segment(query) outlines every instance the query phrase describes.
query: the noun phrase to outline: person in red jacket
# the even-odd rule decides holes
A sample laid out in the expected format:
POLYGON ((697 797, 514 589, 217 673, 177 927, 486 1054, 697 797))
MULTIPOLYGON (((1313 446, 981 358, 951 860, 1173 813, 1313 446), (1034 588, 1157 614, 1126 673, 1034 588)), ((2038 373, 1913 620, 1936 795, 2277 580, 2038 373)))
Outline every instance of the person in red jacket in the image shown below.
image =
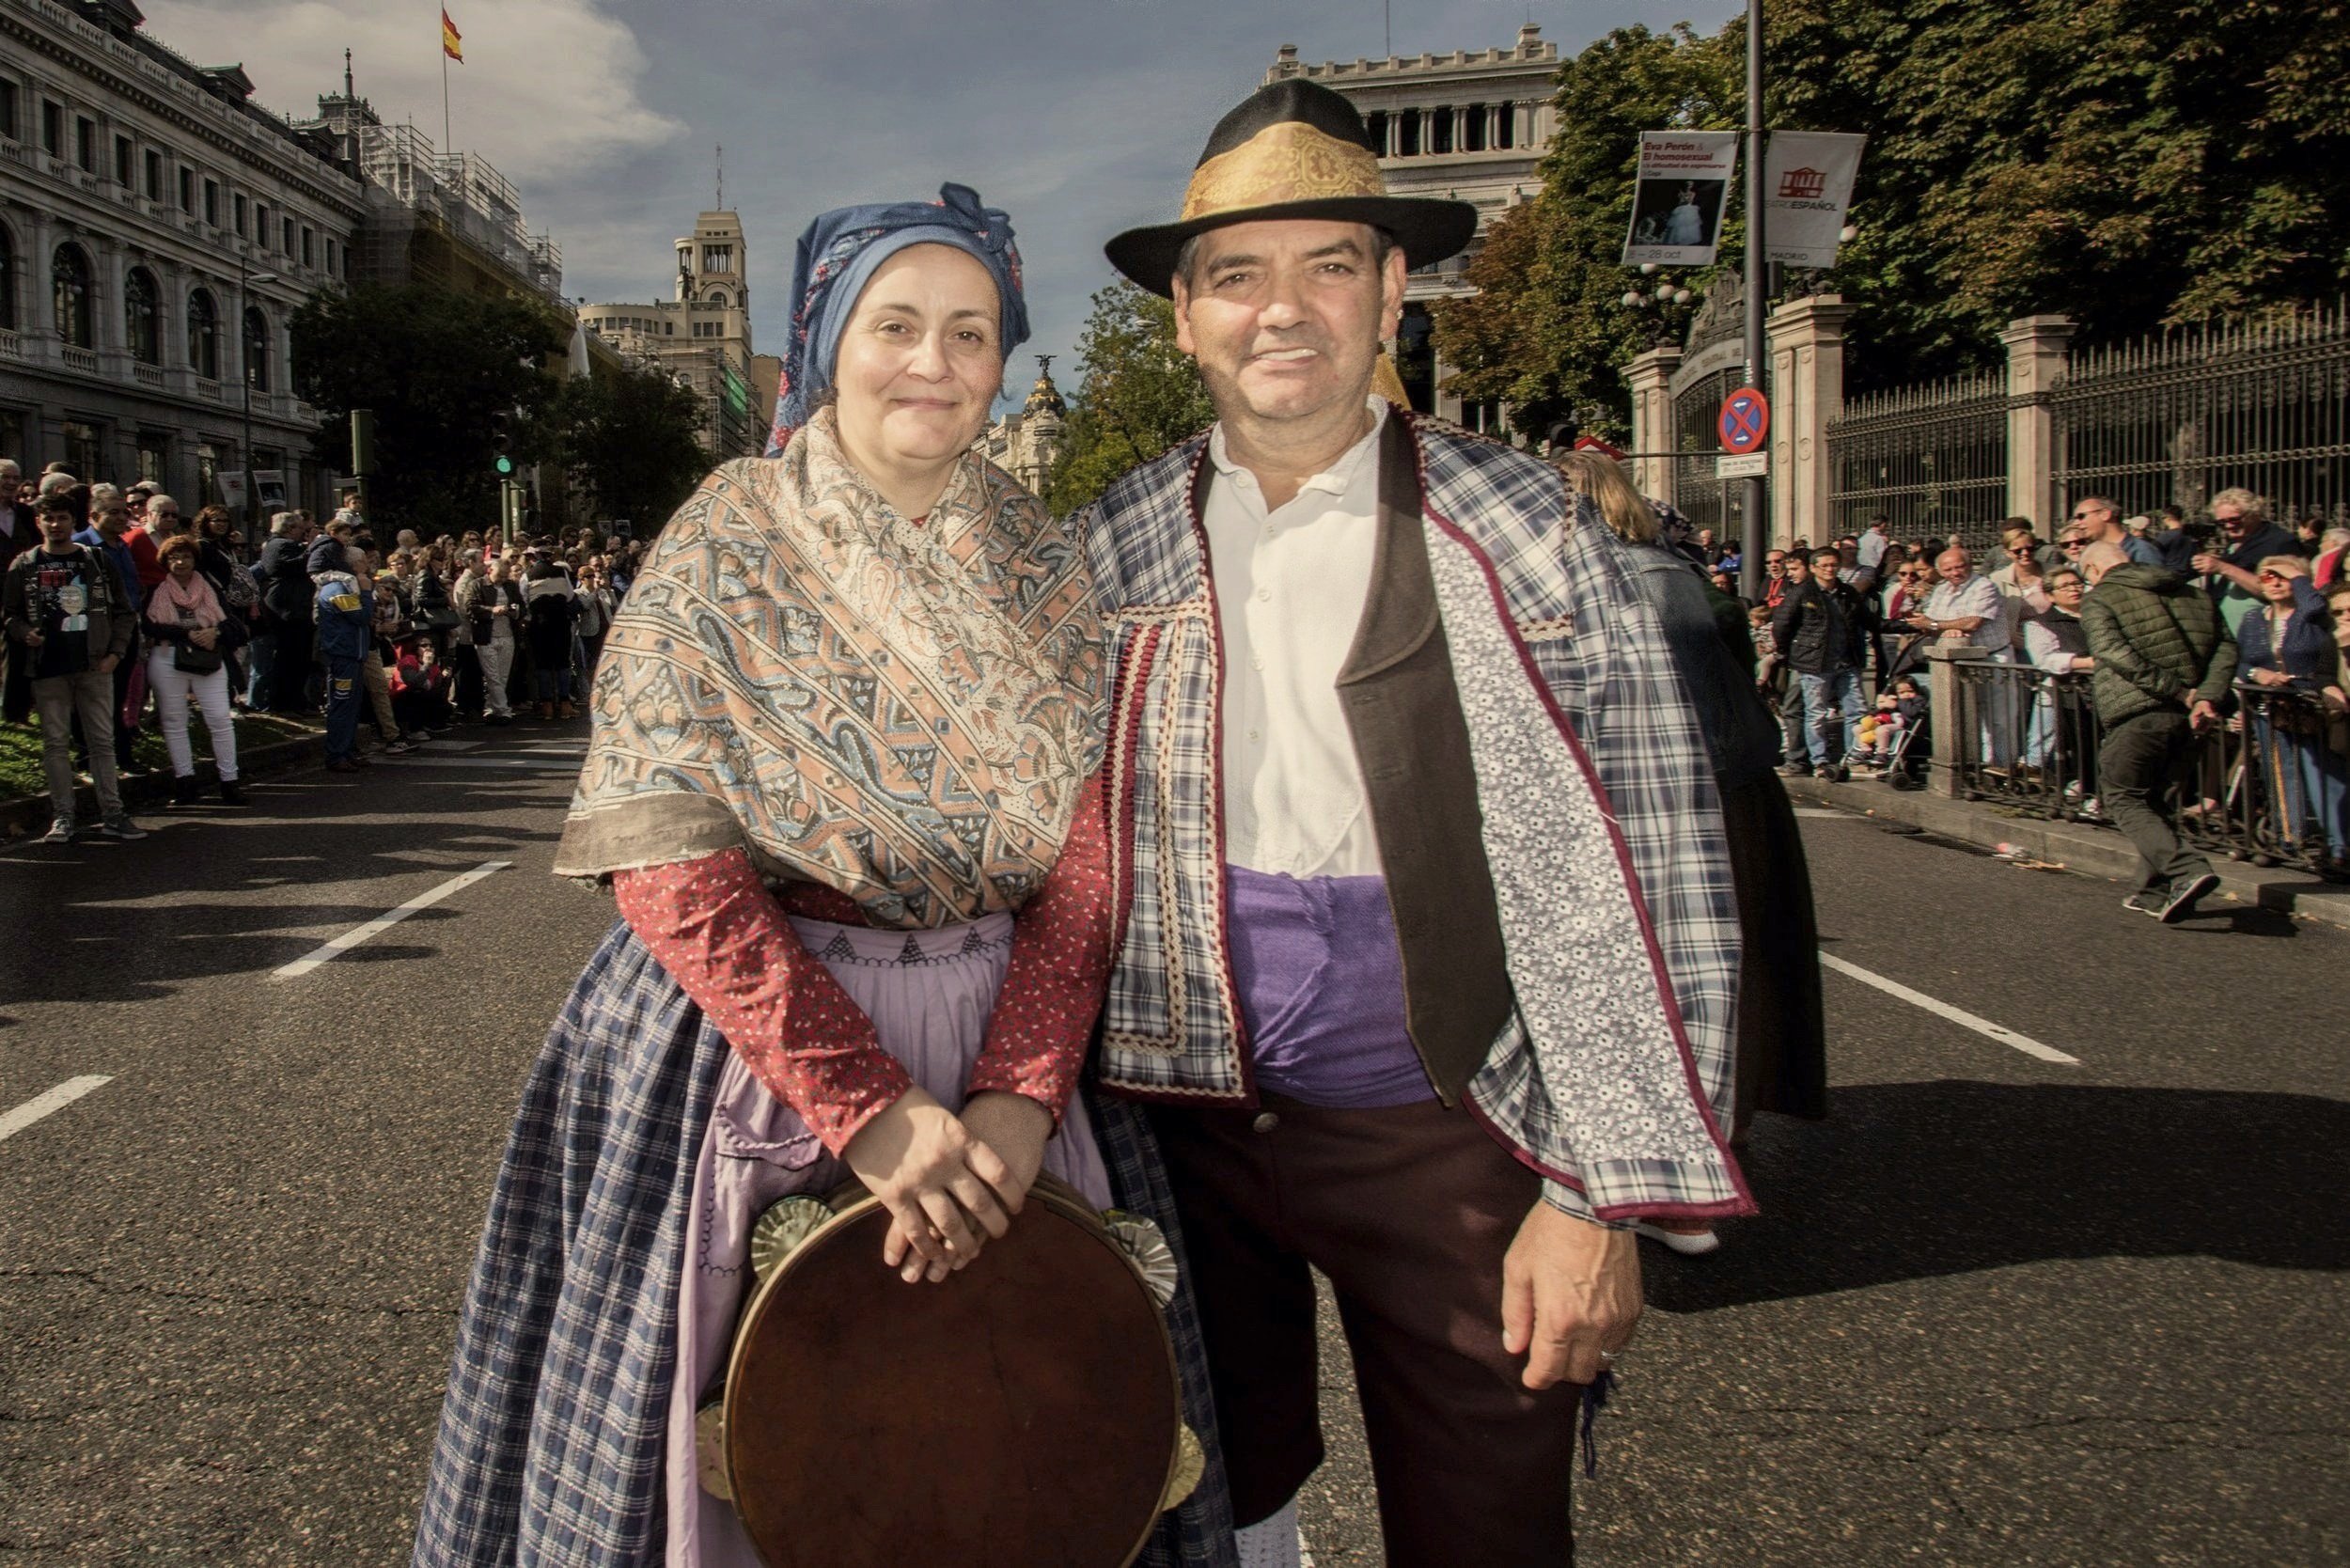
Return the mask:
POLYGON ((401 732, 439 735, 449 728, 451 671, 439 661, 438 650, 431 637, 416 637, 400 644, 390 680, 395 718, 401 732))

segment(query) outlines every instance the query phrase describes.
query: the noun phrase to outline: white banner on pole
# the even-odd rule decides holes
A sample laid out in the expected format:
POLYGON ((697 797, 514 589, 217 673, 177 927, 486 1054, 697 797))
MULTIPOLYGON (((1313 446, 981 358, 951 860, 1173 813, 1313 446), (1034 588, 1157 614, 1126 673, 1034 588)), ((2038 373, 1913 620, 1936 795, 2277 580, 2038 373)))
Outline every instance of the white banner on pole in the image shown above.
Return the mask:
POLYGON ((283 510, 287 502, 285 475, 283 469, 257 470, 253 474, 257 506, 266 510, 283 510))
POLYGON ((242 511, 246 505, 247 477, 243 470, 220 470, 215 475, 215 480, 222 493, 224 503, 233 511, 242 511))
POLYGON ((1770 137, 1765 163, 1765 258, 1771 262, 1819 269, 1834 265, 1866 137, 1858 133, 1776 132, 1770 137))
POLYGON ((1677 266, 1704 266, 1715 262, 1729 186, 1735 170, 1739 135, 1736 132, 1642 132, 1632 219, 1622 261, 1628 266, 1653 263, 1677 266))

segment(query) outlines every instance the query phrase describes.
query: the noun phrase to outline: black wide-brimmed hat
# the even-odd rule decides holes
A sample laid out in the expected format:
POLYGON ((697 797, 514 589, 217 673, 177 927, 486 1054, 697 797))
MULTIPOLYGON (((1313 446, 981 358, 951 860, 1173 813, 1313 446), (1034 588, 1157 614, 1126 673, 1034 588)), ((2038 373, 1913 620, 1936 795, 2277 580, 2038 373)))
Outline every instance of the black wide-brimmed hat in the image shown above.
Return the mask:
POLYGON ((1474 237, 1478 212, 1470 203, 1387 195, 1374 147, 1356 110, 1343 95, 1299 78, 1267 85, 1222 118, 1213 132, 1189 180, 1181 217, 1176 223, 1132 229, 1108 241, 1104 253, 1121 274, 1153 293, 1171 297, 1176 259, 1184 243, 1198 234, 1236 223, 1283 218, 1319 218, 1372 225, 1395 236, 1410 267, 1418 268, 1456 254, 1474 237))

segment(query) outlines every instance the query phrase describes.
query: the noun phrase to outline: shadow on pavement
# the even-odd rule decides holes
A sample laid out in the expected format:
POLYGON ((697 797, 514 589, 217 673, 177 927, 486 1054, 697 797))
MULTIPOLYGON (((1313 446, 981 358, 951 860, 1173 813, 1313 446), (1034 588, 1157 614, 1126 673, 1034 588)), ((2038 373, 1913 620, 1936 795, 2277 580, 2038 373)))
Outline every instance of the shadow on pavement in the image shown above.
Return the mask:
POLYGON ((2307 1095, 2108 1087, 2031 1086, 1943 1080, 1834 1089, 1825 1124, 1761 1118, 1745 1163, 1764 1215, 1726 1228, 1724 1249, 1702 1259, 1683 1259, 1653 1247, 1642 1249, 1651 1304, 1668 1312, 1691 1312, 2054 1260, 2201 1255, 2273 1269, 2350 1270, 2350 1230, 2326 1221, 2322 1200, 2350 1139, 2350 1105, 2307 1095))
POLYGON ((2176 931, 2197 935, 2220 935, 2240 934, 2269 938, 2295 938, 2302 934, 2300 926, 2286 913, 2262 906, 2230 906, 2214 904, 2200 907, 2195 915, 2170 928, 2176 931))
MULTIPOLYGON (((49 1001, 116 1002, 168 996, 180 982, 225 974, 261 976, 462 869, 426 855, 508 857, 522 844, 555 839, 557 832, 486 824, 478 819, 359 816, 353 813, 272 820, 219 812, 192 816, 196 831, 174 828, 134 844, 21 845, 6 855, 9 892, 0 916, 0 992, 13 1003, 49 1001), (406 890, 359 902, 305 902, 299 894, 315 883, 367 883, 400 878, 406 890)), ((470 800, 475 792, 434 789, 429 800, 391 800, 368 791, 364 804, 381 809, 512 810, 525 804, 511 794, 470 800)), ((408 943, 368 950, 368 959, 425 956, 428 949, 408 943)), ((263 786, 254 792, 259 813, 294 804, 263 786)), ((434 907, 411 918, 421 921, 450 918, 451 911, 434 907)), ((296 808, 317 808, 315 795, 296 808)))

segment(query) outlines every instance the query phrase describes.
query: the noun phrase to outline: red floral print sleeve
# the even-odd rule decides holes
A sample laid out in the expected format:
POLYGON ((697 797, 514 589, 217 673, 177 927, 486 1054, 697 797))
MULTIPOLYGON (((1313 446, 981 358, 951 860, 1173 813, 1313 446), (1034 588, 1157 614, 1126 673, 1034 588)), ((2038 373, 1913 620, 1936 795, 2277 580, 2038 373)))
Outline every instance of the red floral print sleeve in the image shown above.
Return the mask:
POLYGON ((683 863, 614 873, 614 887, 622 917, 656 959, 724 1035, 761 1085, 802 1118, 830 1152, 838 1155, 866 1122, 914 1086, 906 1069, 881 1048, 871 1023, 820 961, 808 952, 744 851, 737 849, 683 863))
POLYGON ((1058 1121, 1076 1085, 1105 991, 1112 924, 1107 814, 1102 778, 1096 774, 1080 796, 1071 833, 1052 871, 1017 916, 1010 962, 966 1090, 1017 1092, 1041 1104, 1058 1121))

